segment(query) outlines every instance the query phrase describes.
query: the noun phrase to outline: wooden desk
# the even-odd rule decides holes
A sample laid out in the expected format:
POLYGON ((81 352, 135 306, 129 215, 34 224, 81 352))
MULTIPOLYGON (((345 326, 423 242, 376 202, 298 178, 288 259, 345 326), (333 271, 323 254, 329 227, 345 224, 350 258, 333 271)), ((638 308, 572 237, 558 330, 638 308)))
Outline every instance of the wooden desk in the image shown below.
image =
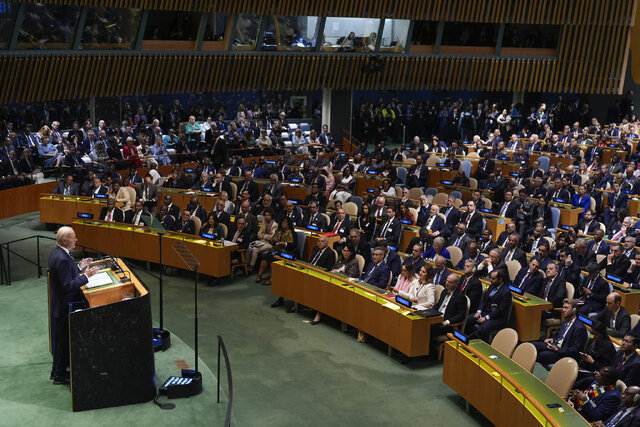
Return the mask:
POLYGON ((107 199, 98 199, 76 196, 50 195, 44 194, 39 199, 40 222, 47 223, 70 224, 78 218, 76 213, 87 213, 93 215, 93 218, 98 219, 102 208, 106 206, 107 199))
POLYGON ((516 298, 514 293, 513 311, 510 320, 510 326, 518 332, 518 339, 521 341, 531 341, 540 339, 540 327, 542 319, 542 312, 553 308, 552 303, 528 293, 524 295, 529 299, 526 301, 522 301, 516 298))
POLYGON ((480 340, 471 340, 468 347, 453 341, 445 342, 443 370, 443 382, 459 394, 482 413, 493 425, 506 427, 543 425, 560 426, 589 426, 588 422, 565 401, 536 377, 507 357, 480 340), (563 412, 556 408, 548 408, 546 404, 560 404, 563 412), (488 358, 495 355, 501 359, 488 358))
POLYGON ((408 356, 420 356, 429 354, 430 330, 431 325, 442 322, 442 317, 425 318, 418 316, 375 291, 364 289, 336 276, 307 268, 307 264, 279 261, 271 264, 271 290, 273 294, 292 300, 319 311, 357 328, 379 339, 408 356))
POLYGON ((185 245, 200 262, 199 272, 213 277, 223 277, 230 274, 230 253, 238 248, 236 244, 222 247, 198 236, 187 235, 179 233, 169 232, 162 237, 162 259, 160 259, 159 246, 159 235, 150 231, 147 227, 134 226, 129 224, 113 223, 91 220, 80 220, 72 223, 77 237, 79 246, 86 246, 102 252, 123 257, 165 265, 183 269, 187 267, 182 260, 175 252, 172 247, 175 242, 182 241, 185 245))

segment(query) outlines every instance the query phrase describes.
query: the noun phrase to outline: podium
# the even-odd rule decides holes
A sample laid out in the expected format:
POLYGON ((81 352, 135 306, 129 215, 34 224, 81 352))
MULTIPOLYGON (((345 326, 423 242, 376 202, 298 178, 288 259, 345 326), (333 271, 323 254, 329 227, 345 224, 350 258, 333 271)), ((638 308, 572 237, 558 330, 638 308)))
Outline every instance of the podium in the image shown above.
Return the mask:
POLYGON ((149 292, 144 286, 130 271, 124 262, 118 258, 93 263, 99 266, 102 279, 111 282, 89 288, 83 286, 82 291, 88 303, 88 308, 74 311, 69 314, 69 331, 72 410, 78 411, 125 405, 151 401, 156 395, 154 376, 154 352, 152 338, 152 328, 151 305, 149 292))

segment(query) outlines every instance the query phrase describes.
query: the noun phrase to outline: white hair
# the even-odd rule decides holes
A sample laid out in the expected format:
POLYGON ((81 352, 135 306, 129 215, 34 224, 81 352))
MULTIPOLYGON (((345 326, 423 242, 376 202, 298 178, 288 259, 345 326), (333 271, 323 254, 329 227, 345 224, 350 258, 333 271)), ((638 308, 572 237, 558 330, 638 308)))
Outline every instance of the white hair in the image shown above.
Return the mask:
POLYGON ((64 239, 70 234, 74 232, 73 228, 72 228, 68 226, 61 226, 57 231, 56 239, 59 246, 61 246, 65 247, 64 239))

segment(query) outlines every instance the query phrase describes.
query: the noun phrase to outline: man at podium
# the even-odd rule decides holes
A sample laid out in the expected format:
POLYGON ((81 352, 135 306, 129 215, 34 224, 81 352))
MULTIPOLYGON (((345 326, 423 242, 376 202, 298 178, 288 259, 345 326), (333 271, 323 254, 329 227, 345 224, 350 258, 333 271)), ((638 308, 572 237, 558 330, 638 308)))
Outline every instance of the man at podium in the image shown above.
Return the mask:
POLYGON ((69 302, 83 299, 80 288, 88 282, 88 278, 92 276, 98 271, 98 267, 85 268, 92 262, 92 258, 85 258, 77 265, 69 252, 75 248, 77 240, 75 232, 71 227, 63 226, 57 232, 57 246, 51 253, 48 261, 50 289, 50 308, 53 355, 53 362, 51 378, 56 385, 69 383, 69 373, 67 369, 69 365, 69 330, 68 326, 69 302), (87 268, 82 275, 81 270, 87 268))

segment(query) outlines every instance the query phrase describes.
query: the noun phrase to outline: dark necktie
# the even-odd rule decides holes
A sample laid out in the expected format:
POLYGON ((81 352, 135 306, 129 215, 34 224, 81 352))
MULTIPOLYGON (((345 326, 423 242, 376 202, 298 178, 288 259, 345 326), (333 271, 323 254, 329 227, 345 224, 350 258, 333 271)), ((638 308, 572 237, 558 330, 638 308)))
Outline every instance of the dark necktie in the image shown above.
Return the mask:
POLYGON ((544 299, 547 300, 548 300, 548 296, 550 291, 551 285, 552 287, 553 281, 555 279, 552 279, 548 281, 546 286, 545 288, 544 295, 544 299))

